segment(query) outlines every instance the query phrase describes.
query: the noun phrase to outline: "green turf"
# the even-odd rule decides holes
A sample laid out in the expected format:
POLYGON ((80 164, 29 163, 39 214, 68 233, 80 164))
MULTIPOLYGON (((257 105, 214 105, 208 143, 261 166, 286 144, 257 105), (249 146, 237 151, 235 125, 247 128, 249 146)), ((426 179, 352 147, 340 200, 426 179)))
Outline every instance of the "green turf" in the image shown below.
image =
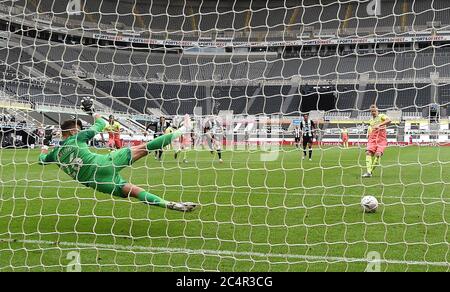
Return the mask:
POLYGON ((336 147, 315 149, 313 162, 301 161, 299 152, 291 147, 282 149, 275 161, 261 161, 261 151, 224 151, 225 163, 220 164, 206 151, 188 153, 189 164, 176 163, 172 158, 172 152, 167 152, 162 165, 151 156, 137 163, 123 172, 125 177, 166 199, 199 202, 203 206, 194 213, 185 214, 147 206, 136 201, 117 198, 94 192, 73 182, 55 166, 42 167, 36 163, 38 152, 34 150, 0 150, 0 270, 65 271, 70 261, 68 254, 72 251, 79 251, 83 271, 345 271, 364 271, 367 265, 364 261, 369 251, 379 252, 384 260, 381 265, 381 271, 449 271, 450 253, 449 243, 450 201, 450 147, 390 147, 382 161, 382 168, 377 169, 374 178, 364 180, 360 177, 365 163, 364 149, 356 148, 343 150, 336 147), (360 198, 366 194, 375 195, 382 204, 376 214, 364 214, 359 207, 360 198))

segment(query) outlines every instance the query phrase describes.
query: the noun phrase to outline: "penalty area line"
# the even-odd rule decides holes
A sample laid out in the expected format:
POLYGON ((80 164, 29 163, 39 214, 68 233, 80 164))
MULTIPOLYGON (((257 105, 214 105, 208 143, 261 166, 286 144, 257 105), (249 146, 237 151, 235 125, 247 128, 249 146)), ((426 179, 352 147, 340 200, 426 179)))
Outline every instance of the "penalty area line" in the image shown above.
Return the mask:
POLYGON ((428 266, 445 267, 450 268, 450 262, 438 262, 412 261, 389 259, 380 259, 376 260, 365 258, 342 257, 324 256, 270 253, 248 252, 243 252, 224 250, 191 249, 183 248, 152 247, 138 246, 132 246, 104 244, 96 243, 96 244, 76 242, 56 242, 40 240, 17 240, 8 238, 4 239, 0 239, 0 243, 16 243, 42 245, 48 245, 52 246, 83 249, 82 248, 102 250, 109 250, 154 253, 180 253, 190 255, 205 255, 220 256, 266 258, 282 258, 296 260, 301 260, 307 263, 313 262, 334 263, 338 262, 351 263, 370 263, 393 264, 420 266, 428 266))
MULTIPOLYGON (((327 198, 325 197, 346 198, 362 198, 363 195, 346 194, 328 193, 304 193, 293 191, 288 191, 284 192, 280 191, 267 191, 267 192, 251 190, 247 191, 237 190, 209 190, 200 192, 196 189, 199 186, 165 186, 168 192, 180 192, 180 188, 182 193, 193 194, 199 194, 199 193, 212 195, 217 194, 239 194, 243 195, 251 193, 254 195, 280 195, 302 197, 320 197, 327 198)), ((414 200, 431 200, 441 202, 446 202, 450 200, 450 198, 444 197, 409 196, 405 195, 404 196, 394 195, 381 195, 380 198, 385 199, 414 200)), ((84 186, 42 185, 37 186, 35 185, 29 185, 21 186, 9 184, 6 184, 2 187, 17 188, 46 189, 58 188, 59 189, 70 189, 74 190, 79 189, 84 189, 84 186)), ((149 188, 149 186, 140 184, 139 186, 143 188, 149 188)), ((243 188, 237 187, 235 189, 241 189, 243 188)))

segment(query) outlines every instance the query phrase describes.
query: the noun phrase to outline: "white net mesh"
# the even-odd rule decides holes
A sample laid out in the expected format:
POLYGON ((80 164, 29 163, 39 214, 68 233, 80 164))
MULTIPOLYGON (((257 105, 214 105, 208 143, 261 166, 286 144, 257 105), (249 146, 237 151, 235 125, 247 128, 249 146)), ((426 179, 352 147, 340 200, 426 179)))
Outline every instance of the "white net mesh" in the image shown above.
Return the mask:
MULTIPOLYGON (((450 132, 447 106, 450 101, 449 25, 450 5, 446 0, 287 1, 176 1, 104 0, 92 1, 20 0, 0 2, 0 118, 0 270, 165 271, 449 271, 449 258, 449 142, 450 132), (168 201, 200 203, 200 207, 190 214, 142 204, 136 198, 122 198, 88 188, 67 176, 54 162, 43 167, 37 163, 42 144, 54 148, 62 142, 60 123, 76 118, 86 126, 94 121, 79 108, 83 97, 94 97, 96 110, 106 121, 111 113, 121 125, 120 142, 124 148, 149 143, 170 124, 178 128, 183 115, 190 114, 195 129, 157 154, 152 153, 121 171, 122 178, 168 201), (371 178, 364 179, 368 125, 372 103, 393 121, 387 129, 387 149, 371 178), (380 204, 375 214, 364 213, 359 203, 364 195, 376 196, 380 204), (312 151, 295 137, 297 125, 314 137, 312 151), (302 119, 305 112, 316 125, 316 131, 302 119), (343 142, 343 128, 348 129, 348 147, 343 142), (167 125, 158 119, 166 116, 167 125)), ((99 134, 90 143, 94 152, 111 155, 99 134)))

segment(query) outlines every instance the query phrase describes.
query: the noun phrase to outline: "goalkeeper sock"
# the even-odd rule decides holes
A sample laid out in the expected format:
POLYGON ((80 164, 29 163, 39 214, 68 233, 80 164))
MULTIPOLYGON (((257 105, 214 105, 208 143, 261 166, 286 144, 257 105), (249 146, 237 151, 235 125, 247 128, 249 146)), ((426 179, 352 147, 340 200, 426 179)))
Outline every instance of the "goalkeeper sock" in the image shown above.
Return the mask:
POLYGON ((176 131, 172 133, 173 135, 173 139, 175 139, 187 133, 188 131, 188 129, 184 126, 181 127, 176 131))
POLYGON ((306 149, 306 148, 303 149, 304 156, 305 158, 307 154, 306 149))
MULTIPOLYGON (((159 137, 147 143, 147 150, 150 151, 159 150, 171 143, 174 138, 173 137, 173 133, 169 134, 167 134, 159 137)), ((159 155, 159 151, 156 151, 156 155, 158 156, 159 155)))
POLYGON ((139 193, 137 198, 141 201, 148 204, 156 205, 160 207, 167 207, 165 206, 169 203, 167 201, 157 196, 146 191, 143 191, 139 193))
POLYGON ((372 157, 371 155, 367 155, 366 158, 366 162, 367 172, 371 174, 372 172, 372 157))
POLYGON ((377 166, 378 166, 380 161, 380 157, 375 156, 373 157, 372 166, 372 172, 374 171, 377 166))

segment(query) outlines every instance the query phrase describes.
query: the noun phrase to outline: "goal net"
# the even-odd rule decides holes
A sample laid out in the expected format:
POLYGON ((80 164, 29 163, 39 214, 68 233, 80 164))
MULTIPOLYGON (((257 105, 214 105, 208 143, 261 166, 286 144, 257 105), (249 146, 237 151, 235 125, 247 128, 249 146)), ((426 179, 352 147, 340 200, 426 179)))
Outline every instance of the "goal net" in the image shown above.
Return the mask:
POLYGON ((92 1, 18 0, 0 2, 0 271, 412 271, 449 271, 450 130, 449 125, 450 79, 450 2, 445 0, 370 0, 356 1, 306 0, 184 1, 98 0, 92 1), (75 119, 86 129, 94 125, 96 131, 85 132, 86 141, 62 124, 75 119), (193 212, 180 212, 164 207, 166 202, 200 204, 193 212), (81 110, 81 100, 91 97, 99 117, 97 121, 81 110), (372 195, 379 203, 374 214, 363 211, 361 198, 372 195), (155 146, 164 133, 176 138, 170 145, 155 146), (189 114, 193 129, 178 136, 184 124, 184 115, 189 114), (97 155, 94 161, 79 155, 89 150, 97 155), (63 150, 71 143, 72 155, 66 162, 63 150), (125 182, 143 190, 138 193, 125 187, 125 182), (42 146, 50 147, 48 156, 40 156, 42 146), (146 204, 156 196, 162 199, 146 204))

